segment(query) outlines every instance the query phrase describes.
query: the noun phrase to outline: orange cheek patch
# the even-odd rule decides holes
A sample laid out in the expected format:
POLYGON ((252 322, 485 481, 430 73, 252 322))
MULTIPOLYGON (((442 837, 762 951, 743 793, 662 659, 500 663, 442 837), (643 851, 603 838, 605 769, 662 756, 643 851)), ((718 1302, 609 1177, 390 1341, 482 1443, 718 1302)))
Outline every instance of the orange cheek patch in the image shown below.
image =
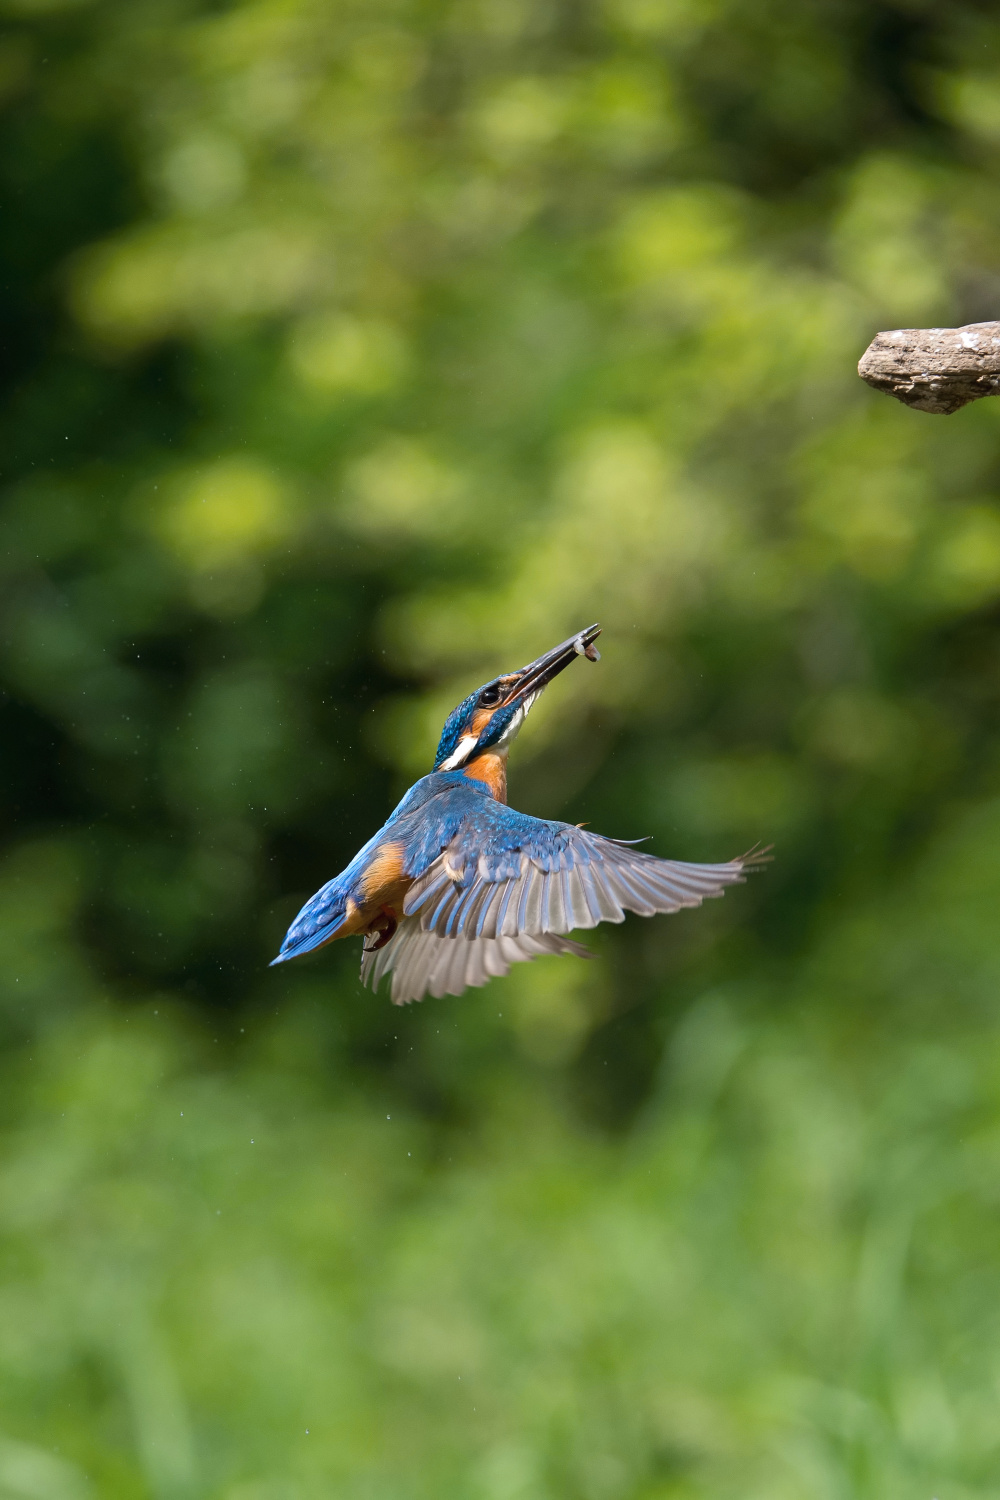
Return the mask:
POLYGON ((470 733, 475 735, 477 739, 490 722, 496 710, 479 709, 473 716, 470 729, 470 733))

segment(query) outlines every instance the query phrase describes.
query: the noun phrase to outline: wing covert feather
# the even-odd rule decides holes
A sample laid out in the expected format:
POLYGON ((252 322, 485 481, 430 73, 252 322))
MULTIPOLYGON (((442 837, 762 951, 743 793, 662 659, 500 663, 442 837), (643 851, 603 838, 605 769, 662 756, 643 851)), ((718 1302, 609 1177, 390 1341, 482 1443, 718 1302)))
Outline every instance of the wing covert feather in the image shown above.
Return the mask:
POLYGON ((404 907, 407 916, 418 916, 421 929, 447 939, 496 940, 564 934, 575 929, 590 929, 602 921, 621 922, 627 910, 646 916, 699 906, 705 899, 721 896, 729 885, 741 883, 763 856, 759 851, 721 864, 698 864, 658 859, 627 844, 563 824, 547 823, 517 815, 519 831, 533 823, 539 832, 519 850, 485 847, 495 830, 461 829, 446 852, 411 885, 404 907))

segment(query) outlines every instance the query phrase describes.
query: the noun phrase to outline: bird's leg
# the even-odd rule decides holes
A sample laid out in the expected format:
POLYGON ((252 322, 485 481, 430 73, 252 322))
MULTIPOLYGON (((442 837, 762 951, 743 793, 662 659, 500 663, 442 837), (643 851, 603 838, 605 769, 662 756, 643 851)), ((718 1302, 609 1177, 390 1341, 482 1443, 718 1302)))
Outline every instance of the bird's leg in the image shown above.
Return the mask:
POLYGON ((384 907, 379 914, 366 930, 365 951, 370 953, 377 951, 387 945, 395 933, 398 925, 396 917, 392 911, 384 907), (377 941, 371 942, 367 941, 372 937, 377 937, 377 941))

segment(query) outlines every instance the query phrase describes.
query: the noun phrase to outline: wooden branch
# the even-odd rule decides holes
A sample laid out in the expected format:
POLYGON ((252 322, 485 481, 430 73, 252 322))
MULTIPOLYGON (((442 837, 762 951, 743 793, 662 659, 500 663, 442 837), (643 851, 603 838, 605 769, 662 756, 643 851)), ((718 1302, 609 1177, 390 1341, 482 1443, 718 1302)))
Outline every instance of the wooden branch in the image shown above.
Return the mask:
POLYGON ((936 414, 950 414, 980 397, 1000 394, 1000 322, 982 322, 958 328, 903 329, 878 333, 859 362, 858 373, 870 385, 915 409, 936 414))

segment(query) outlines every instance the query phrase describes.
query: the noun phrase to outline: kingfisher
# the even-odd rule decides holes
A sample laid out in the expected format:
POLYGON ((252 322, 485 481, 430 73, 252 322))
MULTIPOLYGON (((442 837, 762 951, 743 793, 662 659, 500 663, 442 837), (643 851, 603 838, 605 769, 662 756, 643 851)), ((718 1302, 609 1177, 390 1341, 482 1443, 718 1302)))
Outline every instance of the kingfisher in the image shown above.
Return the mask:
POLYGON ((646 916, 694 907, 739 882, 765 859, 768 851, 758 849, 722 864, 700 864, 661 859, 637 850, 635 843, 590 833, 585 826, 527 816, 507 805, 507 751, 539 695, 578 655, 597 662, 600 626, 594 623, 518 671, 496 677, 465 698, 445 721, 432 772, 414 783, 384 825, 345 868, 306 903, 293 922, 273 963, 282 963, 346 937, 363 938, 361 980, 377 991, 381 978, 391 974, 391 1000, 396 1004, 459 993, 507 973, 513 964, 553 953, 590 957, 589 950, 566 934, 607 922, 620 923, 628 911, 646 916))

